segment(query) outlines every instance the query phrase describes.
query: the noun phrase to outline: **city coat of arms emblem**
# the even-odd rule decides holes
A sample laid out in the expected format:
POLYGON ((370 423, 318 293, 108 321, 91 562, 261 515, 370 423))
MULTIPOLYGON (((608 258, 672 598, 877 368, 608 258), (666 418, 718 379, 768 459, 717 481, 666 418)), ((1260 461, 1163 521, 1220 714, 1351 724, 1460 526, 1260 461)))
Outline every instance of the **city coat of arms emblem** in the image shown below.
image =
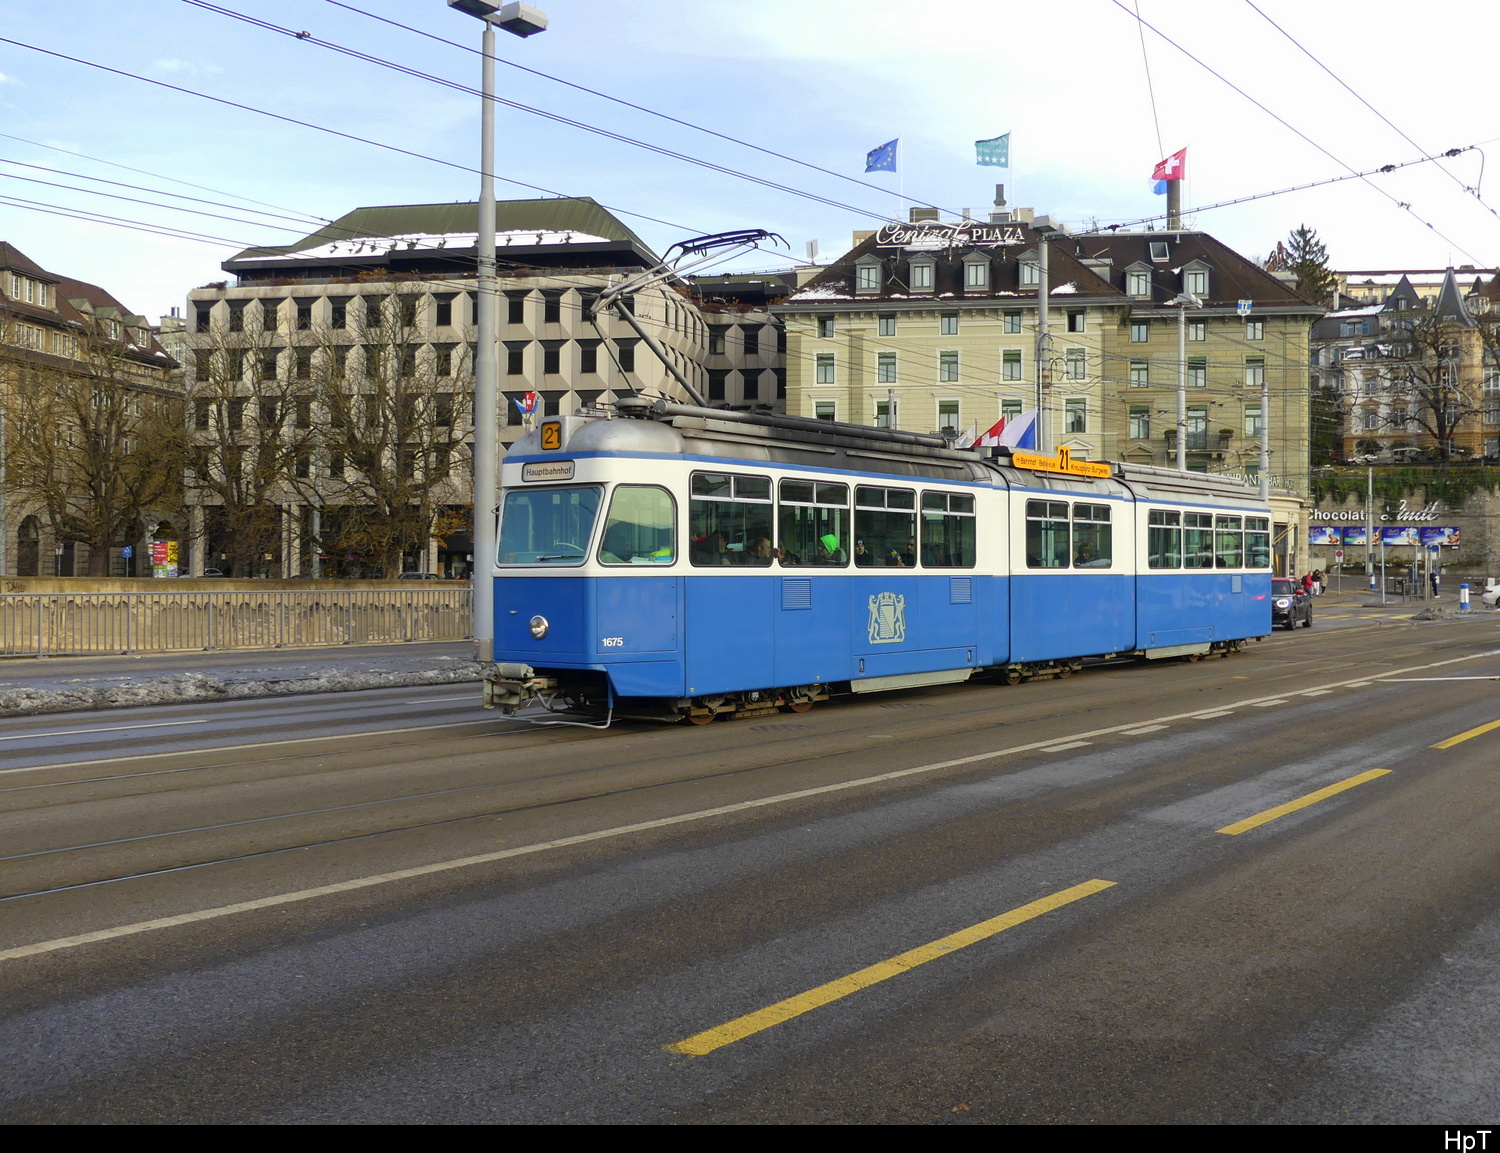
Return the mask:
POLYGON ((891 592, 883 592, 868 598, 869 614, 868 636, 870 644, 900 643, 904 641, 905 627, 905 597, 891 592))

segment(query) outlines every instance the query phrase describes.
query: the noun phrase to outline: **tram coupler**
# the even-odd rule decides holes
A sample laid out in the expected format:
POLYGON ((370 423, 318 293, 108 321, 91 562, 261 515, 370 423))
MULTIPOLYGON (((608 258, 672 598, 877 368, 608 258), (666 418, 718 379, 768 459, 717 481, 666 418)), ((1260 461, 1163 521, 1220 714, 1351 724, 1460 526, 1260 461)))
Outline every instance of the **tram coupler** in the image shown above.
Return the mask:
POLYGON ((483 706, 487 709, 498 709, 509 716, 534 703, 547 703, 555 694, 559 684, 555 678, 537 675, 529 665, 516 663, 498 663, 484 679, 483 706))

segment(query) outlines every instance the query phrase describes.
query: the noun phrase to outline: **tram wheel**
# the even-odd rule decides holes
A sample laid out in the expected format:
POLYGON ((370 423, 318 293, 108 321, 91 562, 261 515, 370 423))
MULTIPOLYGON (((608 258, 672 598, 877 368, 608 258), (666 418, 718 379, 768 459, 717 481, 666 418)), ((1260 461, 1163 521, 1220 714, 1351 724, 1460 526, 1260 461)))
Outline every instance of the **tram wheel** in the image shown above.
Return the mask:
POLYGON ((712 713, 691 713, 687 715, 687 720, 694 725, 705 725, 713 722, 716 718, 716 714, 712 713))
POLYGON ((1024 678, 1021 670, 1016 668, 1005 669, 1003 676, 1003 680, 1006 685, 1011 686, 1020 684, 1024 678))
POLYGON ((804 713, 810 710, 815 702, 803 700, 805 701, 791 701, 787 702, 787 708, 794 713, 804 713))
POLYGON ((1185 659, 1187 663, 1199 663, 1202 659, 1202 653, 1192 653, 1186 655, 1185 659))
POLYGON ((1074 670, 1071 665, 1065 664, 1059 667, 1056 675, 1058 679, 1066 679, 1071 676, 1074 670))

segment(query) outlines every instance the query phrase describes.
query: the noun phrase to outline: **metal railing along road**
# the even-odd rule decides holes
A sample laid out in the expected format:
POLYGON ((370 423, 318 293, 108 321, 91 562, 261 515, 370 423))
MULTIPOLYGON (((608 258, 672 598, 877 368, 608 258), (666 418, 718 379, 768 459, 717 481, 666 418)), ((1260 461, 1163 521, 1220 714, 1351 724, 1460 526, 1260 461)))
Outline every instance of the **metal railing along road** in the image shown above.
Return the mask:
POLYGON ((0 593, 0 656, 47 656, 267 648, 467 639, 472 631, 472 590, 466 585, 436 588, 319 591, 0 593))

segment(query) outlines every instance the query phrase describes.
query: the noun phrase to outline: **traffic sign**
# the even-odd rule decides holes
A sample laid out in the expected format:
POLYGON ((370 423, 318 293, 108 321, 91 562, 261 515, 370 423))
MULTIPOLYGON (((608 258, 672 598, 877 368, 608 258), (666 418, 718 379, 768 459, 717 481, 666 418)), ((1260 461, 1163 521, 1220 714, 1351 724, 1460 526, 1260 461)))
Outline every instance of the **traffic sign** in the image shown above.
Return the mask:
POLYGON ((1341 561, 1344 557, 1344 551, 1341 549, 1335 551, 1334 555, 1336 560, 1341 561))
POLYGON ((122 556, 126 559, 131 559, 133 556, 133 546, 127 545, 122 548, 122 556))

